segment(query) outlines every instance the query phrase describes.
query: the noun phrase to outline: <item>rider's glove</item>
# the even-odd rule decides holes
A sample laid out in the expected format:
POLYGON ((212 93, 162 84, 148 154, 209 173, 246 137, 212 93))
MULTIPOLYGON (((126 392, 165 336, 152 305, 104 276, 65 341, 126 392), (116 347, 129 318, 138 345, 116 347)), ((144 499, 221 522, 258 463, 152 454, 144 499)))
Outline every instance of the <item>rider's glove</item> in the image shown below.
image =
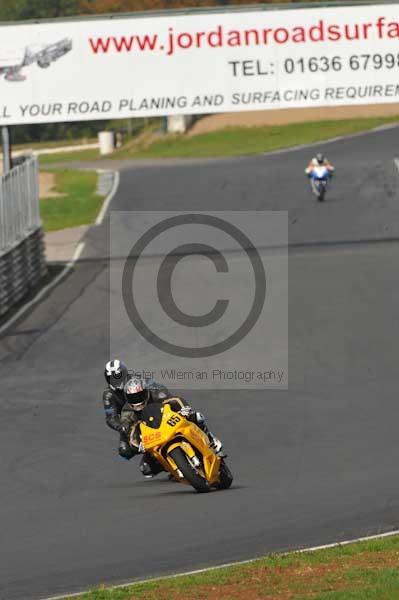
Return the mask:
POLYGON ((189 406, 185 406, 181 408, 180 413, 183 417, 188 418, 192 417, 192 416, 194 413, 193 409, 189 406))
POLYGON ((127 424, 122 424, 121 426, 120 433, 124 435, 127 439, 129 437, 130 431, 130 426, 127 424))
POLYGON ((143 443, 142 440, 139 444, 138 449, 138 453, 142 453, 141 454, 145 453, 145 448, 143 443))

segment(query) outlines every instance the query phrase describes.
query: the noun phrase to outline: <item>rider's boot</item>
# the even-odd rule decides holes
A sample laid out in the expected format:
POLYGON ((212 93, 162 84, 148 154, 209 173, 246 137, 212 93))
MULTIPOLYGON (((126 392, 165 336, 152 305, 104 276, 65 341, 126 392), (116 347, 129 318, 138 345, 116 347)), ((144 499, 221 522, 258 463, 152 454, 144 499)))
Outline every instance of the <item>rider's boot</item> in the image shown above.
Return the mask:
POLYGON ((202 413, 193 411, 193 420, 208 437, 211 448, 215 451, 216 455, 223 459, 227 455, 222 451, 223 446, 222 442, 212 433, 210 431, 206 424, 205 419, 202 413))
POLYGON ((146 479, 150 479, 159 473, 164 470, 163 466, 158 463, 152 456, 147 453, 145 453, 142 458, 140 464, 140 470, 146 479))
POLYGON ((222 458, 226 457, 226 455, 223 450, 223 445, 221 441, 213 434, 209 431, 207 433, 211 448, 213 449, 218 457, 222 458))

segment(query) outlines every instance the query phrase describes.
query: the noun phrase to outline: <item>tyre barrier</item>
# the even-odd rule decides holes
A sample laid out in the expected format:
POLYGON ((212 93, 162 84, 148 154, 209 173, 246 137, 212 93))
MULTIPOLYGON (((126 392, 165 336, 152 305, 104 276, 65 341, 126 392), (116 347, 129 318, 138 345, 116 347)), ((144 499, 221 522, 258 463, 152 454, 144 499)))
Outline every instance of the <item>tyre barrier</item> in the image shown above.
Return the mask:
POLYGON ((40 226, 8 251, 0 256, 0 317, 4 316, 7 312, 35 288, 47 272, 43 234, 42 228, 40 226))

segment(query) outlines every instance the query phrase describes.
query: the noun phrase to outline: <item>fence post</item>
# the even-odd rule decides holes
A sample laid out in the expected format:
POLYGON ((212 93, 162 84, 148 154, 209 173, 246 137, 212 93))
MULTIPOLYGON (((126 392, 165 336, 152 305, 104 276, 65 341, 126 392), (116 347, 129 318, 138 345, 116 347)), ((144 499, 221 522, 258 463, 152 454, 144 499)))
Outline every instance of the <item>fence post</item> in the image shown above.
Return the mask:
POLYGON ((3 172, 6 173, 11 170, 11 150, 9 130, 6 126, 1 127, 2 136, 2 140, 3 162, 3 172))

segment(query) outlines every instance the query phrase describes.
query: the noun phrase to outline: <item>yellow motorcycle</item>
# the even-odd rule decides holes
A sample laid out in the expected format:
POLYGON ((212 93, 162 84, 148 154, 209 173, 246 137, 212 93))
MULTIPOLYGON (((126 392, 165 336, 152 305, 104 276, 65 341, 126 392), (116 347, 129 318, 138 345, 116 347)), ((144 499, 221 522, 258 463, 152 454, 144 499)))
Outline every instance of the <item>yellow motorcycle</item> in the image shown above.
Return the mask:
POLYGON ((142 443, 145 451, 151 454, 178 482, 191 485, 198 492, 209 492, 211 488, 220 489, 225 489, 231 486, 233 477, 223 458, 217 456, 210 446, 208 437, 196 424, 191 422, 178 412, 173 411, 169 403, 162 405, 152 405, 151 415, 143 422, 139 424, 142 443))

